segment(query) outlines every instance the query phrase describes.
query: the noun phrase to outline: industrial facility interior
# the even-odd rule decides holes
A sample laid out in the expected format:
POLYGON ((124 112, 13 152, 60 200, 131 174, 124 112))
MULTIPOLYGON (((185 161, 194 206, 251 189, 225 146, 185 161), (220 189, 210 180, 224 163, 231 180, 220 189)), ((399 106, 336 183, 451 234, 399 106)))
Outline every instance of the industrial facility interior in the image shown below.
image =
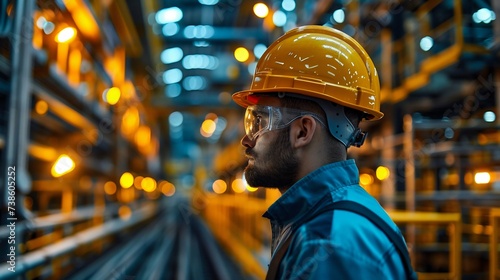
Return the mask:
POLYGON ((243 175, 247 161, 240 141, 245 134, 243 126, 244 109, 232 101, 231 94, 249 87, 255 66, 265 49, 277 38, 294 27, 313 24, 331 26, 355 38, 366 49, 377 67, 380 79, 382 120, 361 123, 369 135, 363 147, 348 149, 348 157, 354 159, 360 171, 360 185, 378 200, 404 234, 413 266, 421 279, 500 279, 500 18, 500 0, 157 0, 0 0, 0 159, 1 247, 0 279, 264 279, 270 262, 271 227, 262 215, 280 195, 278 190, 248 187, 243 175))

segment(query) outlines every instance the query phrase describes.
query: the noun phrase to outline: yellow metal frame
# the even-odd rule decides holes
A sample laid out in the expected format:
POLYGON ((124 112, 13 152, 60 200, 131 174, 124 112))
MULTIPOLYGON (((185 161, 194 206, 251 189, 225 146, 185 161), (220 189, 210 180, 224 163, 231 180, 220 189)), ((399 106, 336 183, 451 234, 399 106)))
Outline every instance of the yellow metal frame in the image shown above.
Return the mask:
POLYGON ((447 213, 425 212, 413 212, 389 211, 388 213, 395 223, 400 224, 411 224, 409 225, 423 224, 427 225, 432 224, 445 224, 449 226, 450 232, 450 240, 449 273, 434 273, 418 272, 419 279, 461 279, 461 243, 462 221, 459 213, 447 213))
MULTIPOLYGON (((402 84, 396 88, 391 87, 392 80, 383 82, 382 88, 387 89, 392 89, 392 94, 384 92, 382 102, 398 102, 406 98, 409 93, 422 87, 427 84, 431 75, 436 72, 450 65, 456 61, 463 51, 464 47, 463 34, 463 24, 461 8, 461 0, 454 0, 454 16, 433 29, 431 29, 427 21, 422 19, 444 1, 441 0, 437 1, 429 1, 422 5, 415 13, 420 20, 421 26, 419 32, 425 35, 438 36, 450 30, 454 30, 455 39, 452 45, 439 53, 418 61, 413 48, 416 44, 418 38, 412 33, 407 34, 402 38, 397 41, 381 45, 385 48, 390 48, 391 52, 398 56, 398 63, 393 71, 401 74, 403 79, 402 84), (409 74, 403 74, 406 69, 412 69, 409 74), (408 48, 412 48, 409 52, 408 48)), ((390 68, 386 68, 382 71, 390 71, 390 68)), ((383 77, 387 77, 390 73, 385 73, 383 77)))
POLYGON ((237 195, 227 194, 219 195, 206 193, 203 201, 207 204, 202 208, 202 213, 214 235, 222 245, 242 266, 245 272, 260 279, 264 279, 268 268, 257 260, 256 254, 263 249, 262 247, 271 236, 268 221, 261 216, 268 206, 266 200, 249 197, 245 195, 237 195))
POLYGON ((498 251, 500 240, 499 236, 500 232, 500 208, 492 208, 490 214, 490 224, 492 228, 490 239, 490 280, 500 279, 500 271, 498 263, 499 258, 498 257, 498 251))

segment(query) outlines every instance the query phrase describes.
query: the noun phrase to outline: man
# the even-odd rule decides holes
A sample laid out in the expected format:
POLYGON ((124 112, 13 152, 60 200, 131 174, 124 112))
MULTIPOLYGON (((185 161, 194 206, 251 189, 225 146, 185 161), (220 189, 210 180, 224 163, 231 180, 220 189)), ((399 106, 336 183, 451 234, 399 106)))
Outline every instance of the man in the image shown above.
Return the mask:
POLYGON ((267 279, 408 279, 417 277, 410 265, 405 242, 399 230, 376 200, 359 186, 359 174, 354 160, 347 160, 347 147, 362 145, 366 135, 357 126, 362 119, 378 120, 384 115, 380 112, 379 81, 375 67, 365 50, 354 39, 339 31, 325 26, 304 26, 287 32, 269 47, 258 62, 250 89, 235 93, 232 100, 246 108, 244 122, 246 134, 241 141, 249 161, 244 173, 247 181, 251 186, 278 188, 283 195, 263 215, 270 219, 272 227, 272 259, 267 279))

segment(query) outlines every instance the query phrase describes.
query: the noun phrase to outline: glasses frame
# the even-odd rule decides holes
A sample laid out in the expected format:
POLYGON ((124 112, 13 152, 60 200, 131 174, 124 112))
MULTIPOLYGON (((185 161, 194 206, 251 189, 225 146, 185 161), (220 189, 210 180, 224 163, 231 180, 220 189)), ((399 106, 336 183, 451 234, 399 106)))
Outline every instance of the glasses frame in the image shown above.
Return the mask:
POLYGON ((249 105, 246 110, 244 120, 244 126, 246 135, 252 142, 261 135, 267 132, 280 129, 285 128, 292 124, 293 121, 305 116, 310 116, 317 120, 322 125, 326 127, 325 123, 320 119, 322 119, 319 115, 315 113, 294 108, 272 106, 266 105, 249 105), (251 125, 246 122, 251 122, 258 117, 266 117, 265 114, 267 114, 268 120, 264 127, 255 132, 252 131, 255 123, 251 125), (253 113, 257 111, 257 114, 253 113))

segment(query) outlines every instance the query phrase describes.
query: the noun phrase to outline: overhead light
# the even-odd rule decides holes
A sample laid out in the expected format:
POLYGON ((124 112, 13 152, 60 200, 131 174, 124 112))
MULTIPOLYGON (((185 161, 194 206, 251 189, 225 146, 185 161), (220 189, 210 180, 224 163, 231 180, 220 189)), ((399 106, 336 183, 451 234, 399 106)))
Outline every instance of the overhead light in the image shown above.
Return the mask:
POLYGON ((125 172, 121 175, 120 180, 120 185, 124 188, 129 188, 133 185, 134 181, 134 179, 133 175, 129 172, 125 172))
POLYGON ((476 172, 474 176, 474 180, 476 184, 487 184, 490 182, 491 178, 489 172, 476 172))
POLYGON ((179 29, 180 29, 178 24, 176 23, 168 23, 163 26, 162 31, 163 35, 168 36, 172 36, 178 33, 179 29))
POLYGON ((212 189, 215 193, 219 194, 223 194, 227 189, 227 185, 225 181, 221 179, 218 179, 214 181, 212 185, 212 189))
POLYGON ((490 11, 486 8, 481 8, 476 12, 477 14, 477 18, 481 21, 485 21, 490 19, 491 15, 490 11))
POLYGON ((294 0, 283 0, 282 4, 282 8, 286 11, 290 11, 288 12, 295 10, 296 6, 296 4, 294 0))
POLYGON ((209 55, 201 54, 195 54, 191 55, 188 55, 183 58, 182 63, 183 67, 186 69, 207 69, 212 70, 216 69, 219 65, 219 60, 217 57, 209 55))
POLYGON ((168 116, 170 126, 174 127, 178 127, 181 126, 184 120, 183 114, 180 112, 177 111, 172 113, 168 116))
POLYGON ((339 23, 343 23, 345 19, 345 12, 341 9, 336 9, 338 10, 334 11, 333 16, 333 20, 334 18, 335 22, 339 23))
POLYGON ((46 18, 42 16, 41 16, 37 19, 36 23, 37 27, 42 30, 43 30, 46 35, 50 34, 54 31, 55 27, 54 23, 50 22, 51 21, 46 20, 46 18))
POLYGON ((159 24, 164 24, 176 22, 180 21, 183 17, 183 13, 181 9, 177 7, 169 7, 171 8, 166 8, 161 10, 156 13, 155 18, 156 22, 159 24))
POLYGON ((170 84, 166 85, 165 90, 165 95, 168 97, 173 98, 178 97, 181 93, 182 89, 180 84, 178 83, 173 83, 175 84, 170 84))
POLYGON ((256 58, 259 59, 263 54, 266 51, 267 47, 263 44, 259 44, 255 45, 255 46, 253 50, 253 52, 256 58))
POLYGON ((273 15, 273 22, 275 25, 276 26, 281 27, 285 25, 287 20, 287 17, 285 13, 281 11, 276 11, 273 15))
POLYGON ((420 46, 423 51, 429 51, 433 46, 433 41, 432 37, 428 36, 424 36, 420 41, 420 46))
POLYGON ((381 181, 386 179, 389 178, 390 174, 390 171, 388 167, 382 166, 378 166, 376 170, 376 175, 377 179, 381 180, 381 181))
POLYGON ((363 186, 368 186, 372 184, 373 184, 374 180, 373 176, 371 174, 365 173, 361 173, 360 176, 359 181, 360 179, 360 184, 363 186))
POLYGON ((246 189, 246 184, 243 180, 243 179, 238 178, 232 181, 234 182, 231 183, 231 187, 234 192, 237 193, 243 193, 246 189))
POLYGON ((56 161, 53 166, 51 170, 51 173, 53 177, 60 177, 74 170, 75 166, 75 162, 68 155, 64 154, 62 154, 56 161))
POLYGON ((185 27, 184 32, 184 36, 189 39, 197 38, 198 39, 204 39, 213 37, 215 33, 215 31, 213 27, 209 25, 190 25, 185 27))
POLYGON ((183 51, 182 49, 178 47, 174 47, 174 48, 165 49, 165 50, 161 52, 160 58, 163 63, 166 64, 174 63, 180 61, 183 57, 183 51))
POLYGON ((207 83, 206 78, 205 78, 201 76, 187 76, 189 77, 185 77, 183 81, 183 86, 186 91, 188 91, 203 90, 205 87, 206 89, 207 83))
POLYGON ((103 100, 107 102, 107 103, 111 105, 115 105, 119 100, 121 95, 121 92, 119 88, 117 87, 112 87, 108 89, 106 89, 103 93, 103 100))
POLYGON ((158 185, 158 187, 163 194, 168 197, 172 196, 175 194, 176 190, 175 185, 167 181, 161 181, 158 185))
POLYGON ((47 22, 44 26, 43 30, 45 34, 49 35, 50 34, 54 31, 55 27, 55 24, 51 22, 47 22))
POLYGON ((486 8, 482 8, 480 9, 472 15, 472 17, 475 23, 480 23, 482 22, 487 24, 496 19, 496 15, 495 12, 486 8))
POLYGON ((203 5, 215 5, 220 1, 218 0, 198 0, 199 3, 203 5))
POLYGON ((260 18, 264 18, 268 15, 269 11, 269 8, 263 3, 256 3, 253 7, 253 11, 256 16, 260 18))
POLYGON ((496 116, 494 112, 490 111, 488 111, 484 113, 483 117, 484 121, 489 122, 494 122, 496 120, 496 116))
POLYGON ((172 84, 177 83, 181 81, 183 76, 182 72, 180 69, 174 68, 175 69, 170 69, 164 72, 163 75, 163 80, 165 84, 172 84))
POLYGON ((46 18, 44 16, 40 16, 36 21, 36 24, 39 29, 43 29, 45 25, 47 22, 46 18))
POLYGON ((42 100, 38 100, 35 105, 35 110, 39 115, 43 115, 47 113, 48 109, 48 103, 46 101, 42 100))
POLYGON ((210 119, 205 119, 207 120, 204 120, 200 128, 200 134, 203 136, 208 138, 209 137, 215 132, 216 128, 216 123, 214 120, 210 119))
POLYGON ((249 57, 249 53, 247 49, 243 47, 238 47, 234 52, 234 56, 238 62, 243 62, 247 61, 249 57))
POLYGON ((150 193, 156 190, 157 186, 157 181, 150 177, 145 177, 141 182, 141 186, 143 190, 150 193))
POLYGON ((77 33, 75 28, 71 27, 67 27, 63 29, 56 35, 55 41, 59 43, 69 43, 75 38, 77 33))
POLYGON ((111 195, 115 194, 117 188, 115 183, 111 181, 107 181, 104 185, 104 190, 106 194, 111 195))

